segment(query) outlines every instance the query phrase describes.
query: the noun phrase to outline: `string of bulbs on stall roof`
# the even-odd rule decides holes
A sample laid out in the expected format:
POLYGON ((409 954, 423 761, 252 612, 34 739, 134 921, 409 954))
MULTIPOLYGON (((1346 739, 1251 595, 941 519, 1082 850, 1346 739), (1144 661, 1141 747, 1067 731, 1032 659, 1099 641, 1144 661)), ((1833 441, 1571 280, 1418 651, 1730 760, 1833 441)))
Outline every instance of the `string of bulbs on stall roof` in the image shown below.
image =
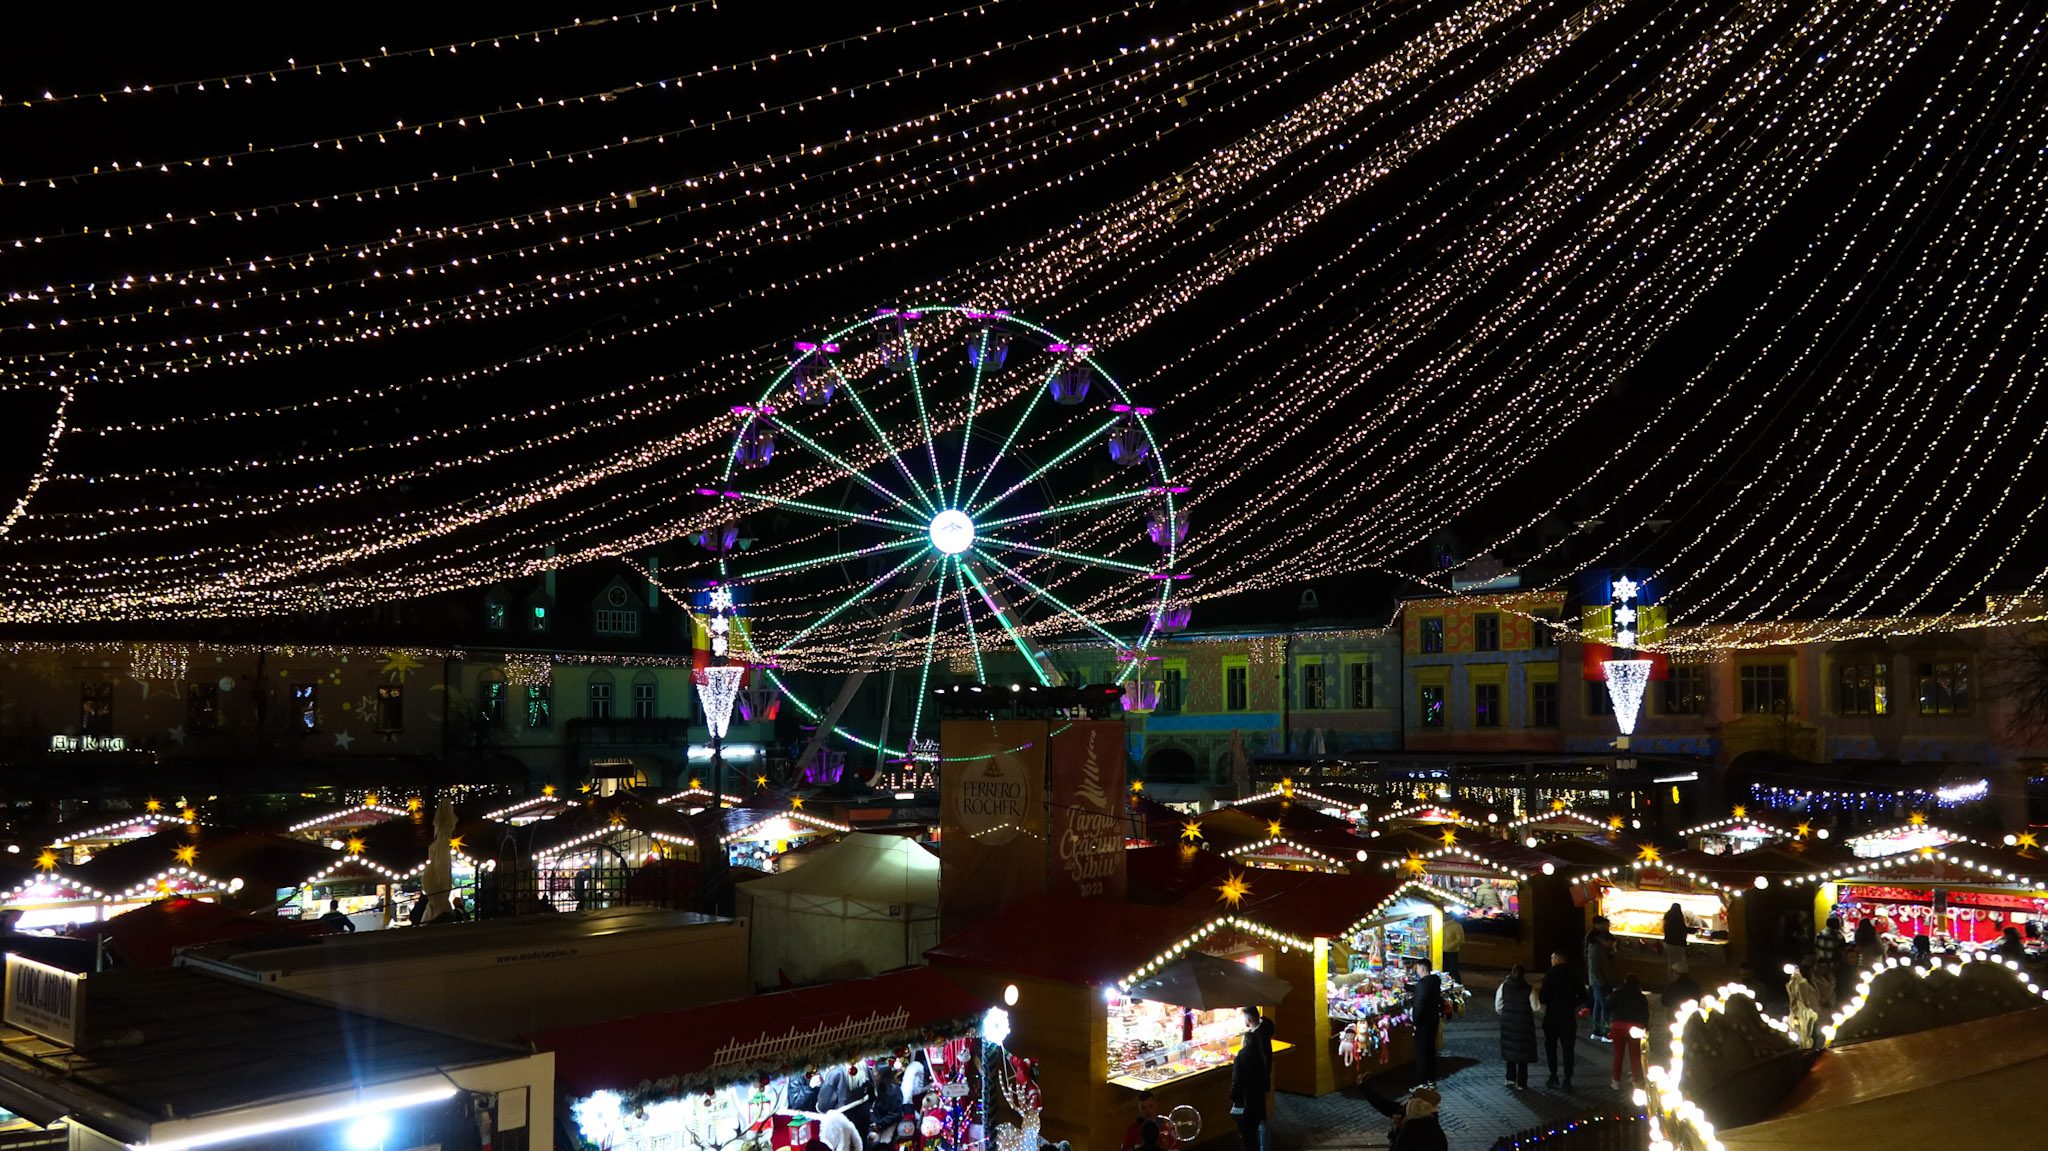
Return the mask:
POLYGON ((567 23, 402 49, 379 48, 375 55, 328 57, 302 64, 289 57, 283 66, 173 81, 130 83, 120 87, 64 93, 46 90, 38 96, 11 98, 0 94, 0 109, 45 108, 66 103, 92 101, 111 103, 125 97, 195 93, 216 88, 227 93, 260 81, 275 82, 287 77, 324 76, 330 70, 344 75, 350 66, 371 70, 376 63, 425 57, 459 56, 461 49, 500 48, 525 42, 541 44, 569 33, 628 23, 657 22, 663 14, 686 14, 702 9, 717 9, 717 0, 681 0, 675 3, 630 12, 567 23))

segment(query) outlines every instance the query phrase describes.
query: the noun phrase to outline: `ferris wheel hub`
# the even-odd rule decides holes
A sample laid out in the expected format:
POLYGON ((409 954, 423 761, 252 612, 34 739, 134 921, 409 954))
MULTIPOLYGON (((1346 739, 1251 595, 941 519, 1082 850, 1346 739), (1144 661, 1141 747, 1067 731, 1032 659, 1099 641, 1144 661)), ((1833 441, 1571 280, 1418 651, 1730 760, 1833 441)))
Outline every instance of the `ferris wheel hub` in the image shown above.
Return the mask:
POLYGON ((956 509, 947 509, 938 513, 930 522, 928 534, 933 547, 943 555, 954 556, 964 553, 973 546, 976 536, 975 526, 966 512, 956 509))

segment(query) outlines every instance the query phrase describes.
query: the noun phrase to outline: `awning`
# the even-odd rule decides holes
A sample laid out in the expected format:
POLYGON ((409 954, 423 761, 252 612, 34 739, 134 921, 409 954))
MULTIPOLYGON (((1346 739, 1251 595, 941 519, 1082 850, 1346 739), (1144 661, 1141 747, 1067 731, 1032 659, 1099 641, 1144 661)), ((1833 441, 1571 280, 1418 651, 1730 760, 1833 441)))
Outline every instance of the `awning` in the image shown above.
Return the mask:
POLYGON ((911 968, 874 977, 751 997, 679 1011, 637 1017, 523 1036, 539 1048, 555 1052, 558 1082, 572 1095, 583 1098, 599 1090, 632 1091, 644 1084, 676 1082, 675 1094, 736 1081, 762 1069, 796 1066, 850 1050, 884 1051, 926 1036, 956 1037, 971 1029, 989 1005, 930 968, 911 968))

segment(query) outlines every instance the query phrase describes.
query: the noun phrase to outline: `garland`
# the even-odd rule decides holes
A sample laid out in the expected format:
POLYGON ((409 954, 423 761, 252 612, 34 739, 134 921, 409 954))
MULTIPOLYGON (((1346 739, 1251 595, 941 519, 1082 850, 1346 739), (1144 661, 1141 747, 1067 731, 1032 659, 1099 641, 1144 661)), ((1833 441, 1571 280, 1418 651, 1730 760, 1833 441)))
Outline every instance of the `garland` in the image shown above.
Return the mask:
POLYGON ((979 1017, 967 1017, 936 1025, 866 1036, 857 1045, 850 1043, 814 1050, 799 1057, 771 1063, 730 1064, 705 1071, 680 1074, 642 1082, 634 1088, 621 1092, 623 1110, 640 1115, 650 1105, 714 1091, 739 1082, 759 1082, 801 1071, 806 1065, 829 1066, 900 1048, 939 1046, 950 1040, 974 1034, 979 1024, 979 1017))

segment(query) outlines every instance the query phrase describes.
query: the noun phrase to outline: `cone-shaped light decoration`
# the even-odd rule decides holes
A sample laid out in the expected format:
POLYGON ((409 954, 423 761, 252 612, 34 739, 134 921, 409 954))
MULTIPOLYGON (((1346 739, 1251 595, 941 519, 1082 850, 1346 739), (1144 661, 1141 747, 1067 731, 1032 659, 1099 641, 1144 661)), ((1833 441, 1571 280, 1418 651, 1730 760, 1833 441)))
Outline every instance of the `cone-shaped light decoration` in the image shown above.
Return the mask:
POLYGON ((1618 728, 1623 736, 1633 735, 1652 668, 1652 661, 1647 659, 1602 660, 1618 728))
POLYGON ((706 724, 712 736, 721 739, 726 735, 741 682, 748 669, 743 665, 706 666, 700 673, 703 678, 696 686, 706 714, 706 724))

